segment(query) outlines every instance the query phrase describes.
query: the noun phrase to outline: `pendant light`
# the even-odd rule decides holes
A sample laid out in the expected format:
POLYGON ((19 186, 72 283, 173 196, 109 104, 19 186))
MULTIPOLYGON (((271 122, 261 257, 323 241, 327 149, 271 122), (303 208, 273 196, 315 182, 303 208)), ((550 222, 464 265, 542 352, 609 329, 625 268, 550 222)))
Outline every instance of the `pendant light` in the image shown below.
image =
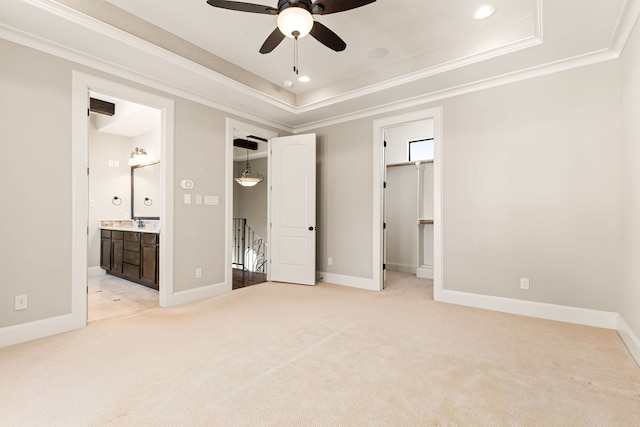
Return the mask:
POLYGON ((251 170, 249 160, 249 148, 246 149, 247 155, 246 165, 244 170, 240 176, 233 180, 242 186, 247 187, 252 187, 256 185, 262 181, 263 177, 257 172, 251 170))

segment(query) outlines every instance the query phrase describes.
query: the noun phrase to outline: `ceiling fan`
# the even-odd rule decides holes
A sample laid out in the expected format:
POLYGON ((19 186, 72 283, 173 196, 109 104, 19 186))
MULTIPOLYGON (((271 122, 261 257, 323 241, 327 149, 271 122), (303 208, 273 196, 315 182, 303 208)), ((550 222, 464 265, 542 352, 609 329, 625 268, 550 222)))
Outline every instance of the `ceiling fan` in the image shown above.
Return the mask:
POLYGON ((220 0, 207 0, 208 4, 214 7, 247 12, 273 15, 277 15, 277 27, 267 38, 258 52, 265 54, 271 52, 287 37, 297 39, 309 34, 324 45, 335 51, 342 51, 346 48, 346 44, 340 37, 327 27, 313 19, 313 15, 323 15, 351 10, 374 2, 377 0, 315 0, 278 0, 277 8, 261 5, 241 2, 220 0))

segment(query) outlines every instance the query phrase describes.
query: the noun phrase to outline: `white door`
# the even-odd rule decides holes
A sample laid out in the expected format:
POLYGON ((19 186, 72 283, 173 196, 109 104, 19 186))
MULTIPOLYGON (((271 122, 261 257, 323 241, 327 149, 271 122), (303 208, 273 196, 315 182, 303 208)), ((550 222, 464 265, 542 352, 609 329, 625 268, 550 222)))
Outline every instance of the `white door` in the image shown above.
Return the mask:
POLYGON ((315 285, 316 211, 316 134, 306 134, 286 137, 279 137, 270 139, 270 155, 269 182, 271 189, 269 200, 270 212, 270 273, 269 280, 310 285, 315 285))

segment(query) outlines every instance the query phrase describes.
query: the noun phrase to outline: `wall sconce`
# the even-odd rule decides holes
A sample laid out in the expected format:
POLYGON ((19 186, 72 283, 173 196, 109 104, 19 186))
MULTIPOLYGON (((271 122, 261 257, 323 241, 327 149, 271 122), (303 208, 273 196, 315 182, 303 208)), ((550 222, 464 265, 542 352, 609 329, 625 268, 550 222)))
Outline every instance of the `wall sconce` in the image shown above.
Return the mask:
POLYGON ((148 161, 148 156, 146 151, 142 148, 137 147, 131 152, 128 164, 131 166, 134 166, 149 162, 148 161))

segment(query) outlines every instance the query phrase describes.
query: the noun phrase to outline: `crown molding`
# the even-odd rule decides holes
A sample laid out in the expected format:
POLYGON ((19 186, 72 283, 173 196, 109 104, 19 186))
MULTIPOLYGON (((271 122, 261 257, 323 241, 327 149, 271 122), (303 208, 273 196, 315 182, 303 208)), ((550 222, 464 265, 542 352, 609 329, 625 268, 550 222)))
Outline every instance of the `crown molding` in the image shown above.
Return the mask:
MULTIPOLYGON (((104 60, 69 48, 40 37, 0 23, 0 38, 91 68, 158 90, 220 110, 286 132, 292 132, 294 127, 285 123, 267 119, 256 115, 249 111, 240 109, 220 102, 214 99, 177 86, 173 84, 159 79, 104 60)), ((194 72, 209 78, 214 72, 202 66, 183 59, 190 71, 194 72)), ((221 77, 235 83, 228 85, 234 88, 240 84, 221 75, 221 77)), ((258 91, 245 91, 254 97, 258 91)), ((161 49, 144 41, 139 42, 149 44, 154 49, 161 49)), ((165 56, 175 55, 164 51, 165 56)))
POLYGON ((294 127, 294 133, 306 132, 315 129, 373 116, 386 114, 405 109, 413 108, 450 98, 526 80, 615 59, 620 56, 610 48, 599 51, 553 62, 469 83, 421 95, 400 101, 365 109, 347 114, 305 124, 294 127))
POLYGON ((542 40, 538 36, 532 37, 485 52, 471 55, 447 62, 398 77, 347 92, 315 102, 300 106, 296 110, 297 113, 304 113, 354 99, 400 86, 406 84, 411 83, 453 70, 474 64, 541 44, 542 40))
POLYGON ((542 0, 536 0, 534 27, 534 35, 514 42, 507 43, 502 46, 485 51, 469 55, 397 77, 373 84, 314 102, 298 106, 296 113, 303 113, 375 93, 420 80, 460 68, 536 46, 543 43, 542 0))
POLYGON ((173 81, 169 82, 153 75, 118 64, 55 42, 5 24, 0 24, 0 37, 31 48, 177 96, 289 133, 298 133, 321 127, 424 105, 460 95, 618 58, 622 51, 640 14, 640 0, 626 0, 623 12, 617 23, 609 48, 516 71, 485 79, 454 86, 404 99, 353 111, 347 114, 337 115, 296 125, 296 120, 301 121, 299 115, 413 82, 542 43, 543 39, 542 17, 542 0, 536 0, 538 9, 536 24, 536 35, 493 51, 473 55, 353 91, 301 107, 288 104, 185 58, 72 9, 48 0, 21 0, 21 2, 32 5, 69 22, 79 25, 117 42, 154 57, 176 68, 176 72, 184 72, 186 81, 194 75, 242 94, 245 98, 259 101, 263 107, 274 108, 283 113, 278 120, 268 119, 255 112, 222 102, 216 95, 215 90, 199 92, 173 81))
POLYGON ((640 15, 640 0, 626 0, 622 15, 618 21, 610 43, 610 48, 614 51, 621 55, 635 25, 640 15))

